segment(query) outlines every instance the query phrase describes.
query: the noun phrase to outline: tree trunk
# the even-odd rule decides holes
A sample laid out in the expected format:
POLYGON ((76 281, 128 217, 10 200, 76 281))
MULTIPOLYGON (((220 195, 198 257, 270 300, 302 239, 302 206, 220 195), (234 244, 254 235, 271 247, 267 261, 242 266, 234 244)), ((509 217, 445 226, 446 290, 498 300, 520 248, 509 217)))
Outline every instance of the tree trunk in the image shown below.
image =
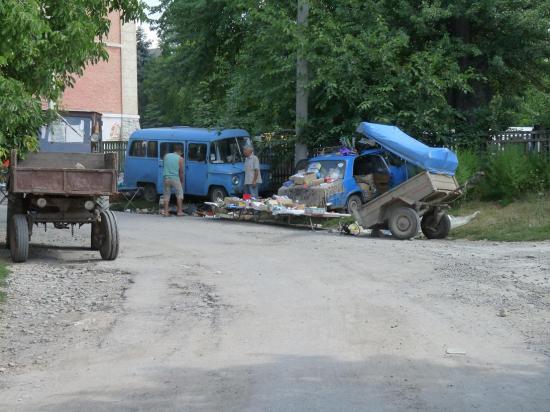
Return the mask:
POLYGON ((305 34, 309 12, 309 5, 307 0, 298 0, 297 22, 298 26, 298 32, 300 43, 298 47, 297 54, 296 83, 296 119, 295 123, 297 142, 295 148, 295 164, 302 159, 307 158, 308 152, 307 146, 302 141, 304 128, 308 120, 308 67, 308 63, 304 55, 304 48, 303 43, 305 39, 305 34))

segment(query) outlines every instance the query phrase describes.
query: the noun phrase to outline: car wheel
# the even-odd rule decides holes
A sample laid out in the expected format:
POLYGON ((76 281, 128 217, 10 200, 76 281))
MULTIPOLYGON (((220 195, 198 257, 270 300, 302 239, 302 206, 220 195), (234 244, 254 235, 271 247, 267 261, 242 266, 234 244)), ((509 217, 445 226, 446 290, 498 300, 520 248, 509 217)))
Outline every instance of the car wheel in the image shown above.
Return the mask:
POLYGON ((209 198, 211 202, 223 202, 225 198, 228 195, 226 190, 222 187, 217 186, 210 189, 210 191, 209 198))
POLYGON ((351 195, 348 199, 346 203, 346 209, 348 213, 352 214, 359 209, 362 205, 362 200, 360 196, 356 195, 351 195))
POLYGON ((419 217, 417 212, 413 209, 408 207, 398 207, 391 212, 389 219, 389 229, 394 237, 401 240, 409 239, 417 235, 420 227, 419 217))
POLYGON ((436 216, 434 213, 430 213, 423 216, 421 223, 421 229, 424 235, 429 239, 443 239, 447 237, 450 231, 451 227, 451 222, 449 217, 446 213, 441 217, 440 221, 436 224, 436 216))

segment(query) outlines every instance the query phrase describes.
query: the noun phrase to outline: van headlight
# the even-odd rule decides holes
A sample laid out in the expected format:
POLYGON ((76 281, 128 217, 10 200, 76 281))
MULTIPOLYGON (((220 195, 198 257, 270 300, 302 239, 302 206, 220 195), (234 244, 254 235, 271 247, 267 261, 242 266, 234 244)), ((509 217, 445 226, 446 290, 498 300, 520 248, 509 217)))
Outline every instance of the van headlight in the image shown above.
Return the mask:
POLYGON ((236 175, 232 177, 232 183, 234 186, 238 186, 240 182, 239 176, 236 175))

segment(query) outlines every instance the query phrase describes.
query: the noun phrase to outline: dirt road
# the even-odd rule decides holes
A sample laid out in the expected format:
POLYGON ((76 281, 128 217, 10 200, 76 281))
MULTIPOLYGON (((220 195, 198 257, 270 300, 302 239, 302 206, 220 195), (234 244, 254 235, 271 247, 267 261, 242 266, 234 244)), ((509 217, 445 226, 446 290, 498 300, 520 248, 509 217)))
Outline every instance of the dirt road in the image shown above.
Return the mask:
MULTIPOLYGON (((115 262, 101 262, 95 252, 33 247, 29 263, 14 266, 0 310, 0 411, 134 411, 138 410, 187 411, 385 411, 408 410, 431 411, 550 411, 550 243, 503 244, 490 242, 416 241, 358 238, 253 224, 118 214, 122 240, 121 257, 115 262)), ((67 243, 69 232, 56 236, 57 245, 67 243)), ((75 234, 82 246, 87 245, 86 233, 75 234)), ((47 235, 37 233, 35 244, 47 240, 47 235)))

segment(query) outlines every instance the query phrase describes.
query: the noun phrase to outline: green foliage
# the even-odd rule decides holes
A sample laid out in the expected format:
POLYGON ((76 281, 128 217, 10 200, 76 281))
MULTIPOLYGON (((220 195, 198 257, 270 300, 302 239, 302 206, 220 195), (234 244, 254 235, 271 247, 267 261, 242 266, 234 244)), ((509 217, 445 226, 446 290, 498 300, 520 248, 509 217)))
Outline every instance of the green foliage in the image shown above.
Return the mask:
POLYGON ((4 300, 5 300, 6 295, 4 291, 2 291, 2 289, 5 285, 5 281, 8 275, 9 275, 9 271, 4 261, 0 260, 0 303, 4 300))
POLYGON ((486 200, 501 200, 505 202, 520 198, 529 193, 536 193, 550 188, 550 164, 542 158, 536 155, 529 155, 519 148, 515 147, 507 147, 506 149, 489 155, 486 166, 486 176, 480 188, 482 198, 486 200))
POLYGON ((460 185, 464 184, 478 172, 481 170, 482 162, 479 153, 471 149, 463 149, 457 151, 458 163, 458 167, 456 173, 456 177, 460 185))
POLYGON ((52 112, 42 111, 42 104, 59 99, 65 87, 72 85, 76 76, 82 74, 85 64, 92 64, 108 57, 104 44, 95 40, 105 38, 109 30, 110 22, 106 13, 113 11, 121 11, 124 22, 141 18, 143 7, 141 0, 77 0, 61 2, 54 0, 1 0, 0 5, 0 85, 0 157, 5 158, 11 148, 16 148, 24 152, 37 149, 37 131, 51 117, 52 112))
POLYGON ((147 39, 144 30, 139 26, 136 33, 137 49, 137 70, 138 92, 138 102, 139 112, 142 113, 145 109, 147 103, 147 99, 144 93, 144 89, 143 85, 145 73, 145 67, 151 59, 151 54, 149 48, 151 46, 151 42, 147 39))
POLYGON ((474 201, 463 203, 457 208, 453 209, 450 213, 455 216, 465 216, 480 210, 479 216, 469 224, 451 231, 451 238, 464 238, 474 240, 513 241, 537 241, 550 240, 550 197, 537 195, 528 195, 521 199, 510 203, 504 206, 499 202, 490 202, 474 201))
POLYGON ((409 132, 437 144, 445 143, 451 135, 455 144, 472 143, 486 138, 489 129, 499 130, 517 120, 513 113, 525 102, 524 95, 531 89, 548 97, 548 87, 542 80, 550 71, 549 2, 542 0, 490 0, 453 2, 400 0, 310 0, 309 26, 302 32, 296 24, 296 0, 266 1, 246 0, 162 0, 158 10, 163 13, 159 22, 162 56, 147 66, 143 85, 147 103, 142 115, 146 125, 190 124, 208 126, 242 126, 254 133, 294 128, 296 61, 297 49, 303 48, 309 64, 310 115, 306 129, 309 146, 334 143, 343 135, 351 135, 360 119, 398 124, 409 132))

